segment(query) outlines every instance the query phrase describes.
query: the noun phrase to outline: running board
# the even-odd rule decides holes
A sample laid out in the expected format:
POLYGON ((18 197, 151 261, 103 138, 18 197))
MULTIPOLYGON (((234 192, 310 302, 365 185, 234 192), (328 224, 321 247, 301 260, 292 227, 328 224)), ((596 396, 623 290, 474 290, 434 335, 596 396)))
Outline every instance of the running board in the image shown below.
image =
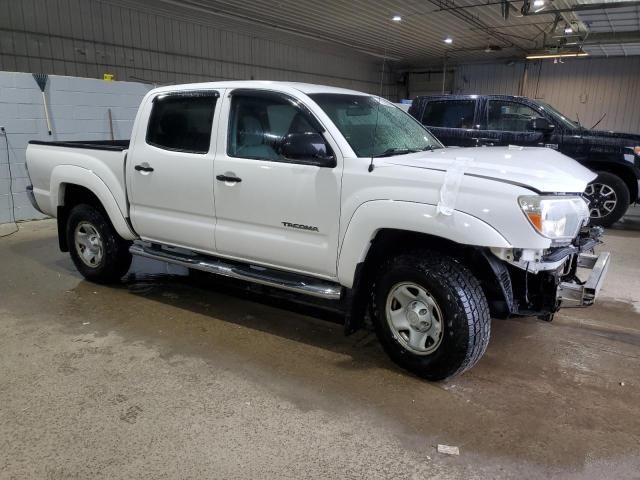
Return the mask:
POLYGON ((161 248, 148 247, 139 243, 134 243, 130 248, 131 254, 216 274, 280 289, 330 300, 339 300, 341 296, 341 286, 332 282, 316 279, 312 277, 251 265, 227 261, 218 258, 195 254, 184 254, 165 250, 161 248))

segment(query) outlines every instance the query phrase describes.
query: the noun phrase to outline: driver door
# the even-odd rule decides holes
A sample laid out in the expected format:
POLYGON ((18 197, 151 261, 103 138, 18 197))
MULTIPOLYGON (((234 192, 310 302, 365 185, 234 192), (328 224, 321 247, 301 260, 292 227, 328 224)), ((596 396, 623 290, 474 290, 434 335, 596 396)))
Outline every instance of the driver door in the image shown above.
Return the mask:
POLYGON ((219 255, 331 278, 335 278, 336 274, 342 159, 338 154, 332 162, 316 161, 312 158, 290 159, 281 153, 283 144, 295 134, 313 136, 321 142, 328 152, 338 152, 337 148, 312 115, 298 100, 282 93, 263 90, 236 89, 225 94, 222 118, 229 118, 225 126, 221 123, 218 134, 219 145, 214 162, 216 225, 216 248, 219 255))
POLYGON ((532 108, 522 103, 512 101, 489 98, 486 104, 486 115, 484 119, 480 144, 488 146, 509 145, 546 147, 550 140, 545 132, 533 130, 531 120, 542 116, 532 108))

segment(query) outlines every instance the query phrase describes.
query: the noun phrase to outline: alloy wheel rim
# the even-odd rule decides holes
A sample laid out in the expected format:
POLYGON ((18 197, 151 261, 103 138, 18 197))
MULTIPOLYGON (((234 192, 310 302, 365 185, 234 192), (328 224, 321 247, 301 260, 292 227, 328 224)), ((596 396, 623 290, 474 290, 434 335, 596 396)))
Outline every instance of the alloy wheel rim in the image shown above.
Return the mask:
POLYGON ((395 338, 406 350, 418 355, 429 355, 436 351, 443 341, 444 321, 441 309, 435 299, 423 286, 410 282, 401 282, 391 288, 387 298, 385 311, 387 322, 395 338))
POLYGON ((615 191, 608 185, 600 183, 593 183, 588 185, 585 194, 589 201, 590 216, 593 218, 602 218, 612 213, 617 205, 617 196, 615 191))
POLYGON ((79 257, 84 264, 92 268, 98 267, 102 262, 104 251, 103 241, 97 229, 91 224, 87 222, 81 222, 75 227, 74 236, 75 247, 79 257))

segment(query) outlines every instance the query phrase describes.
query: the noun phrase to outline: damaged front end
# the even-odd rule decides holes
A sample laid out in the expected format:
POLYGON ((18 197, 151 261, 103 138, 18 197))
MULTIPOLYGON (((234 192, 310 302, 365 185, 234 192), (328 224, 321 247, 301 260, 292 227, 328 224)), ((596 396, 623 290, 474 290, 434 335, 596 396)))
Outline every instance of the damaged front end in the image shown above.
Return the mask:
POLYGON ((595 254, 594 247, 599 244, 603 231, 600 227, 583 227, 571 244, 542 251, 521 250, 517 249, 507 250, 492 250, 493 255, 501 259, 502 271, 497 277, 505 299, 502 316, 516 315, 521 316, 536 316, 548 320, 553 319, 553 314, 561 308, 572 307, 584 307, 592 305, 603 283, 609 264, 609 252, 595 254))

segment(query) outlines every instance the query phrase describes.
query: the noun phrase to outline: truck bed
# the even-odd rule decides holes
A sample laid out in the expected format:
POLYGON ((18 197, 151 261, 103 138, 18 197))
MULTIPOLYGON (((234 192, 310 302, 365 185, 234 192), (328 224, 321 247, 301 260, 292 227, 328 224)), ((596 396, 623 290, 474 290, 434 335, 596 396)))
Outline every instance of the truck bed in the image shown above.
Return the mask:
POLYGON ((92 141, 88 140, 74 141, 45 141, 33 140, 29 141, 29 144, 40 145, 88 149, 97 150, 122 151, 129 148, 130 140, 104 140, 92 141))
POLYGON ((34 198, 40 210, 47 215, 57 216, 57 208, 65 191, 65 183, 74 183, 83 185, 97 194, 95 189, 104 188, 104 194, 113 197, 124 218, 127 214, 124 167, 126 155, 130 144, 129 140, 94 140, 72 141, 49 141, 31 140, 27 148, 26 162, 33 188, 34 198), (65 177, 65 182, 50 182, 57 174, 65 177))

